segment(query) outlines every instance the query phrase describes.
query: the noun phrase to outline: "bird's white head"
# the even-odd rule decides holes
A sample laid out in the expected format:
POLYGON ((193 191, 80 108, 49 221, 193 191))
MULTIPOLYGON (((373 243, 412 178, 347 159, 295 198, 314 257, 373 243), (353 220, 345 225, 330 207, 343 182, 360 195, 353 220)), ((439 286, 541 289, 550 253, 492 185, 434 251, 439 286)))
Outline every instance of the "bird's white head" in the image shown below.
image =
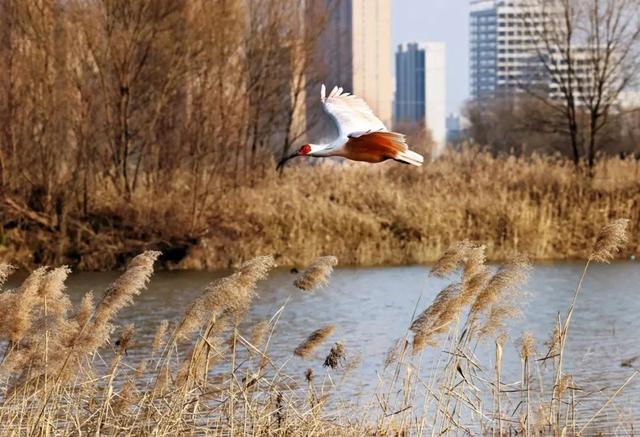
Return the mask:
POLYGON ((328 145, 322 144, 305 144, 298 149, 297 154, 299 156, 322 156, 322 153, 328 149, 328 145))
POLYGON ((280 169, 284 165, 286 161, 296 157, 311 156, 315 156, 317 157, 322 156, 326 156, 326 153, 329 149, 327 145, 317 144, 303 144, 298 150, 291 154, 283 158, 278 164, 277 168, 280 169))

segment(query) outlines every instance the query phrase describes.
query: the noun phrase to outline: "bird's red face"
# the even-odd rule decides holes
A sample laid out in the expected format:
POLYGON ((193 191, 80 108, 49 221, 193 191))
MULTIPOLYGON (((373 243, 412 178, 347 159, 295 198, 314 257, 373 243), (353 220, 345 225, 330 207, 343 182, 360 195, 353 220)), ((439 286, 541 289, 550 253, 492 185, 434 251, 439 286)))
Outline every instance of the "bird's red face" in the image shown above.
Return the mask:
POLYGON ((283 157, 280 161, 277 166, 277 170, 280 170, 288 160, 301 156, 305 156, 311 153, 312 152, 312 148, 310 144, 306 144, 301 147, 295 152, 287 156, 283 157))
POLYGON ((311 151, 311 147, 309 144, 305 144, 299 149, 298 154, 302 156, 309 154, 311 151))

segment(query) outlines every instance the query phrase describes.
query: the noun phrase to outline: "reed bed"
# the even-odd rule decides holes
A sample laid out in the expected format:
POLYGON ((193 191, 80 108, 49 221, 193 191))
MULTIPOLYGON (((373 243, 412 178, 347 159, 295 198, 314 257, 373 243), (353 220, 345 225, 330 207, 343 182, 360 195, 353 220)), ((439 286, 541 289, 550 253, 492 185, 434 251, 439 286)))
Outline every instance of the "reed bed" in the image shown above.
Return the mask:
MULTIPOLYGON (((0 339, 4 347, 0 369, 0 432, 4 435, 244 435, 360 436, 365 435, 587 435, 594 421, 615 402, 616 397, 639 373, 634 370, 598 409, 583 417, 575 405, 580 401, 579 377, 563 370, 571 320, 590 263, 611 261, 628 243, 628 220, 613 220, 594 236, 585 268, 567 312, 550 328, 550 340, 536 339, 530 334, 507 332, 505 322, 519 313, 530 262, 515 254, 496 269, 486 264, 485 247, 469 240, 452 244, 432 267, 431 274, 451 281, 428 306, 419 305, 405 336, 391 346, 388 357, 381 363, 376 389, 371 399, 355 404, 343 403, 336 394, 345 378, 357 378, 358 361, 351 358, 348 346, 338 339, 342 328, 329 324, 311 333, 303 343, 290 349, 297 359, 323 362, 324 374, 316 374, 310 369, 302 374, 288 373, 286 362, 277 362, 269 355, 269 346, 281 313, 287 310, 287 301, 272 318, 258 323, 247 334, 238 329, 260 285, 275 265, 273 256, 258 257, 239 265, 233 274, 208 284, 179 320, 160 323, 143 360, 133 364, 126 351, 136 340, 136 327, 117 320, 120 311, 134 302, 149 282, 158 253, 149 251, 132 258, 125 273, 110 286, 97 305, 90 293, 74 308, 64 290, 69 268, 37 268, 17 288, 0 292, 0 339), (522 376, 519 381, 506 381, 502 374, 503 363, 510 358, 521 363, 522 376), (483 363, 475 352, 483 343, 496 349, 493 362, 483 363), (422 354, 429 347, 441 352, 435 363, 426 363, 422 354), (334 342, 325 357, 318 351, 332 338, 334 342), (517 348, 508 347, 510 335, 517 348)), ((324 257, 314 261, 302 277, 307 279, 305 291, 326 282, 336 259, 324 257)), ((5 282, 13 268, 0 264, 0 284, 5 282)))
MULTIPOLYGON (((65 206, 66 219, 51 215, 29 209, 29 198, 19 199, 6 192, 5 206, 0 211, 0 258, 32 270, 40 264, 71 265, 75 270, 124 268, 126 261, 139 252, 150 249, 163 251, 162 266, 172 268, 207 269, 227 268, 264 253, 272 253, 279 265, 309 265, 319 253, 335 255, 343 265, 398 265, 433 262, 453 243, 465 240, 486 242, 485 254, 491 261, 507 261, 513 252, 525 253, 535 260, 588 259, 591 242, 600 228, 614 217, 628 217, 633 233, 640 231, 640 160, 602 157, 591 174, 578 172, 570 161, 552 157, 495 157, 474 148, 451 153, 420 168, 410 168, 391 162, 378 165, 322 163, 307 165, 301 161, 285 169, 282 174, 270 170, 250 181, 236 183, 225 175, 215 176, 197 196, 190 190, 187 175, 176 174, 170 186, 158 186, 156 191, 139 190, 124 202, 107 180, 96 185, 88 211, 71 202, 65 206)), ((640 242, 634 241, 617 256, 626 257, 640 253, 640 242)))

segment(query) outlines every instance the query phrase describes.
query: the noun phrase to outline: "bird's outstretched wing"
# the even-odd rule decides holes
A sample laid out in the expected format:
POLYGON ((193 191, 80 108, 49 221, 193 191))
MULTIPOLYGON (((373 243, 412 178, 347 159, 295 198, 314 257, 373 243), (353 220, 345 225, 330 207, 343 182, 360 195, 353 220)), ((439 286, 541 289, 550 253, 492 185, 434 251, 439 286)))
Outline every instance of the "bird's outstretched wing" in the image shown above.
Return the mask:
POLYGON ((336 124, 340 136, 344 137, 348 136, 355 137, 372 132, 386 132, 387 129, 382 121, 376 117, 370 108, 364 100, 348 93, 344 93, 342 87, 334 87, 328 96, 326 96, 326 89, 323 83, 321 90, 321 98, 324 109, 336 124))

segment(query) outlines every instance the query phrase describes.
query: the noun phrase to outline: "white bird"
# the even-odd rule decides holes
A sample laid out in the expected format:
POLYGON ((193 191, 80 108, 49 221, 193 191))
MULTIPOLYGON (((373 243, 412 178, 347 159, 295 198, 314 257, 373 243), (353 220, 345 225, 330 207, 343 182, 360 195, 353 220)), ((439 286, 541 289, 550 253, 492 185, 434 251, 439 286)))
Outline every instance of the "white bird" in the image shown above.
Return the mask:
POLYGON ((423 163, 423 156, 410 150, 405 141, 405 135, 395 132, 389 131, 381 120, 376 117, 364 100, 348 93, 344 93, 342 87, 335 87, 327 97, 324 83, 321 88, 321 100, 324 110, 334 122, 338 131, 338 137, 333 141, 327 144, 306 144, 302 146, 295 152, 283 158, 278 164, 277 169, 281 168, 288 159, 302 156, 321 157, 337 156, 352 160, 373 163, 383 162, 390 159, 420 167, 423 163))

